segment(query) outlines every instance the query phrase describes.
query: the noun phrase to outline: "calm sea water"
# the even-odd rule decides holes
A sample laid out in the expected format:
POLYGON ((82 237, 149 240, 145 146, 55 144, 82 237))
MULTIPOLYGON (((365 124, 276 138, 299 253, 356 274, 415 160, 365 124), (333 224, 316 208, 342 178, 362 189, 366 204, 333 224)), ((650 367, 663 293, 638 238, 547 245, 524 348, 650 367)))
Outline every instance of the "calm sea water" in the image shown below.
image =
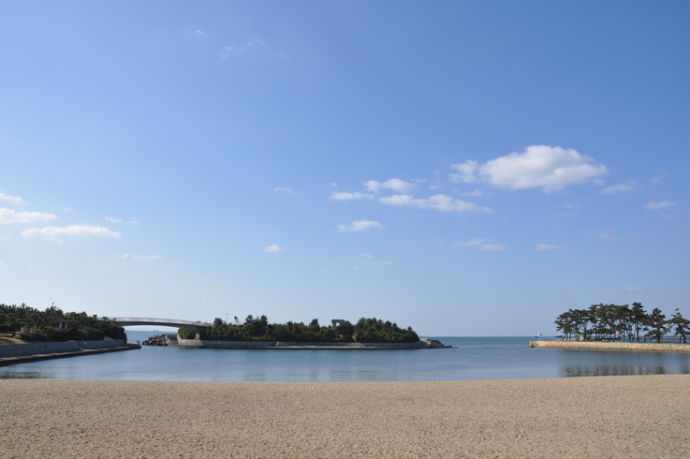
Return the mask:
MULTIPOLYGON (((174 347, 144 347, 138 350, 51 360, 0 367, 0 378, 30 378, 104 380, 281 382, 323 382, 412 381, 532 378, 611 375, 690 374, 690 354, 583 351, 571 351, 552 349, 532 349, 528 347, 529 337, 438 337, 445 343, 456 346, 450 349, 399 351, 227 350, 201 349, 186 349, 174 347)), ((142 340, 155 333, 136 331, 128 331, 129 339, 142 340)))

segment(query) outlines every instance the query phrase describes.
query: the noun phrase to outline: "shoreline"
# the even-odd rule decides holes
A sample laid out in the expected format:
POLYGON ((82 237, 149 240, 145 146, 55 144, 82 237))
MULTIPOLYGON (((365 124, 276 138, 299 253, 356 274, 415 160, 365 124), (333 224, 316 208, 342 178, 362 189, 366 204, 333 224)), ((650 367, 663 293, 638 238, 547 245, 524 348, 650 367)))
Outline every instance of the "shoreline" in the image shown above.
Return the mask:
POLYGON ((680 375, 428 382, 360 383, 224 383, 21 380, 0 380, 0 430, 3 434, 5 457, 306 457, 575 457, 689 457, 690 445, 686 428, 690 415, 690 376, 680 375))
POLYGON ((140 349, 140 344, 125 343, 121 341, 116 341, 110 342, 106 341, 93 343, 86 341, 68 341, 66 342, 54 342, 32 343, 5 345, 0 345, 0 367, 16 364, 38 361, 81 356, 140 349))
POLYGON ((423 338, 416 342, 400 343, 384 342, 380 343, 362 342, 302 342, 280 341, 226 341, 195 339, 183 339, 178 336, 174 342, 170 341, 172 345, 184 348, 240 349, 245 350, 356 350, 410 350, 451 348, 434 339, 423 338))
POLYGON ((631 352, 652 352, 675 353, 690 353, 690 344, 686 343, 659 343, 617 342, 583 341, 541 340, 533 340, 529 342, 529 347, 534 348, 553 349, 576 350, 616 351, 631 352))

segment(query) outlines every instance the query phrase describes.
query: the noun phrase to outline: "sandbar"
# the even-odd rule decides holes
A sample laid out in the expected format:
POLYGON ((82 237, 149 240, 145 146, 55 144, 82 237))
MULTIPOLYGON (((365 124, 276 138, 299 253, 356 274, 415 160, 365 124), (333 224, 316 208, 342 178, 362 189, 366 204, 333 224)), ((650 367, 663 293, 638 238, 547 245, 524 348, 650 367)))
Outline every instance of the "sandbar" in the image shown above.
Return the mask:
POLYGON ((0 380, 0 456, 14 458, 77 457, 100 458, 163 457, 331 458, 383 457, 398 458, 427 457, 690 457, 690 375, 664 375, 479 381, 368 383, 257 383, 0 380))

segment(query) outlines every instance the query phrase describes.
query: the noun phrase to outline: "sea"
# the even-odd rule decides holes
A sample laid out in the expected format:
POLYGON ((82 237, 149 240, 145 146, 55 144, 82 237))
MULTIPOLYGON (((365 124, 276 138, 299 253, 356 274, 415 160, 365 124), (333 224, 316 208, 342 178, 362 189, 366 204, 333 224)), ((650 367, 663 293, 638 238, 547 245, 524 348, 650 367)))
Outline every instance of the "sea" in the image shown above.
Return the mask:
MULTIPOLYGON (((453 347, 449 349, 358 351, 336 350, 234 350, 144 346, 140 349, 19 364, 0 368, 0 379, 15 378, 34 378, 64 380, 196 381, 259 382, 365 382, 475 380, 625 375, 690 374, 690 354, 590 351, 528 348, 531 337, 433 337, 453 347)), ((161 331, 127 331, 130 341, 143 340, 161 331)))

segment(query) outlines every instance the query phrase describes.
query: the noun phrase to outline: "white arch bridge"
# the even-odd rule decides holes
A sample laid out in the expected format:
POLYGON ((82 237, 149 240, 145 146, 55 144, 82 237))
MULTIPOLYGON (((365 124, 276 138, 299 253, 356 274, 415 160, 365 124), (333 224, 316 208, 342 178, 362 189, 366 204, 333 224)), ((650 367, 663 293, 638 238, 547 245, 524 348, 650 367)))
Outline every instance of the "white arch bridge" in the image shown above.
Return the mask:
POLYGON ((121 317, 119 318, 112 318, 113 321, 122 326, 147 325, 153 325, 164 326, 188 329, 192 330, 198 333, 211 326, 213 324, 199 321, 188 321, 172 319, 152 318, 143 318, 121 317))

